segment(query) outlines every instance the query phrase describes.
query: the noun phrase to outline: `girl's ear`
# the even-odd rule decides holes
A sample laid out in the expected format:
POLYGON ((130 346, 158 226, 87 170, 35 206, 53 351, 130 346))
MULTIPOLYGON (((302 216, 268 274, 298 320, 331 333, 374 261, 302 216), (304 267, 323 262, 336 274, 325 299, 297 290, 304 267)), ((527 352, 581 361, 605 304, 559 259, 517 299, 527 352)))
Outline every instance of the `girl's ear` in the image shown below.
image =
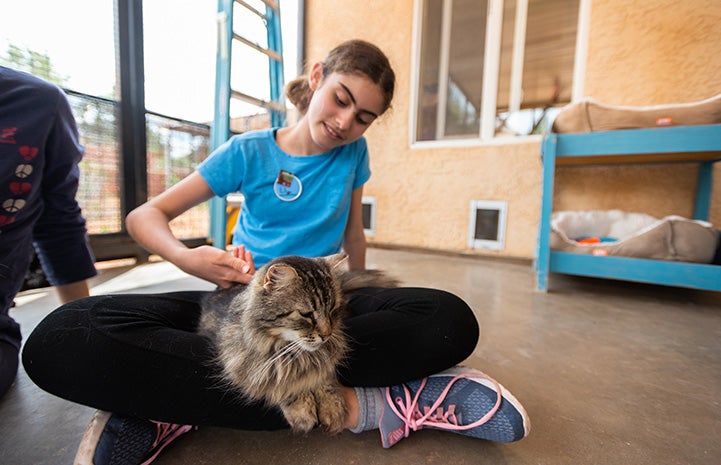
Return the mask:
POLYGON ((315 92, 318 88, 323 78, 323 67, 321 62, 316 62, 312 67, 310 72, 308 76, 308 80, 310 89, 315 92))

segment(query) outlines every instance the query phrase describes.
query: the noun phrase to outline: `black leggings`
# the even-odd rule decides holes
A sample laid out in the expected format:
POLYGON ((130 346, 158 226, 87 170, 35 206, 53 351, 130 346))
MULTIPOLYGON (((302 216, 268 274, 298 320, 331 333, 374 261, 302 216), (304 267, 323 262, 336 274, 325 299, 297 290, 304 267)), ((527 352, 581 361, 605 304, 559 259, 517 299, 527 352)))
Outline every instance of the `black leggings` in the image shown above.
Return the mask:
MULTIPOLYGON (((22 358, 25 369, 32 380, 43 389, 62 398, 98 409, 178 424, 211 425, 250 430, 266 430, 288 428, 280 410, 241 400, 238 395, 218 386, 220 368, 212 362, 212 351, 208 339, 195 334, 200 311, 199 302, 205 292, 189 291, 163 294, 112 295, 84 298, 62 306, 46 317, 30 335, 23 350, 22 358)), ((460 298, 443 291, 419 288, 380 289, 369 288, 356 291, 350 299, 350 314, 345 323, 351 346, 347 361, 337 372, 342 384, 355 387, 388 386, 420 378, 453 366, 468 357, 477 344, 479 328, 472 311, 460 298)))

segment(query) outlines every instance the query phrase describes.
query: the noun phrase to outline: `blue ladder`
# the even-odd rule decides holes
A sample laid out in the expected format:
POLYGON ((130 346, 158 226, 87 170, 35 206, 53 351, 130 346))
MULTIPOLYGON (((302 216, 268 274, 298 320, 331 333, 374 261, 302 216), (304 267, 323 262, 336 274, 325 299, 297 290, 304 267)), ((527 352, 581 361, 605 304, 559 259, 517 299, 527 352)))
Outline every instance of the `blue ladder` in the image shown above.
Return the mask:
MULTIPOLYGON (((230 100, 238 100, 267 110, 270 114, 271 125, 277 127, 285 124, 285 114, 282 39, 279 0, 262 0, 265 12, 250 3, 260 4, 257 0, 253 2, 241 0, 218 0, 218 12, 217 16, 218 36, 216 59, 215 106, 213 125, 211 129, 211 146, 213 151, 230 138, 230 100), (231 87, 231 61, 234 46, 242 47, 266 56, 269 64, 268 68, 270 88, 269 101, 231 87), (267 43, 263 45, 234 31, 234 12, 257 17, 265 26, 267 43)), ((215 246, 224 249, 226 245, 226 199, 215 196, 210 202, 210 236, 215 246)), ((235 72, 249 72, 236 65, 235 72)), ((261 70, 252 70, 255 74, 261 70)))

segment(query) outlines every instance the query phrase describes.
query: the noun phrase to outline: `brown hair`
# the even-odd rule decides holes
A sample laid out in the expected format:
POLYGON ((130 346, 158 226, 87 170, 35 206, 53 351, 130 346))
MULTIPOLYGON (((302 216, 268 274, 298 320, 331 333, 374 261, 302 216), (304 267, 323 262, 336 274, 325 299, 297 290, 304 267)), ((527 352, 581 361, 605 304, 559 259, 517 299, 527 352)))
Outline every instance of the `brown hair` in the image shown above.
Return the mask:
MULTIPOLYGON (((356 39, 343 42, 328 53, 322 63, 323 77, 327 76, 335 72, 365 76, 380 87, 384 98, 384 105, 382 113, 389 109, 394 93, 395 75, 387 57, 378 47, 366 41, 356 39)), ((286 95, 290 101, 298 109, 301 114, 306 114, 313 92, 309 85, 307 76, 301 76, 286 84, 286 95)))

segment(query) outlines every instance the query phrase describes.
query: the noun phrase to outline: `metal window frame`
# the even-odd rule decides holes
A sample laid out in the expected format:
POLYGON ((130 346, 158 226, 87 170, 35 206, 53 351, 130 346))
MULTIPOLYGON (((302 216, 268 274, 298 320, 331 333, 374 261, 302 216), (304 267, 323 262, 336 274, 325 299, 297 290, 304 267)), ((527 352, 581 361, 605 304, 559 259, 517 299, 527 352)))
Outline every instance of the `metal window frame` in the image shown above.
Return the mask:
MULTIPOLYGON (((148 197, 147 176, 146 118, 144 84, 143 0, 115 0, 115 32, 117 41, 118 71, 120 93, 119 97, 120 171, 121 213, 123 218, 132 210, 146 201, 148 197)), ((102 261, 133 257, 142 262, 148 259, 149 253, 134 241, 128 233, 123 219, 119 232, 89 235, 89 240, 97 261, 102 261)), ((196 246, 207 242, 207 237, 182 239, 187 246, 196 246)))
MULTIPOLYGON (((115 21, 116 47, 120 94, 119 98, 120 170, 120 207, 123 218, 134 208, 143 203, 147 198, 146 145, 144 95, 143 31, 142 0, 115 0, 115 21)), ((97 261, 134 257, 141 261, 147 259, 148 253, 129 236, 123 219, 120 231, 115 233, 95 234, 88 236, 97 261)))

